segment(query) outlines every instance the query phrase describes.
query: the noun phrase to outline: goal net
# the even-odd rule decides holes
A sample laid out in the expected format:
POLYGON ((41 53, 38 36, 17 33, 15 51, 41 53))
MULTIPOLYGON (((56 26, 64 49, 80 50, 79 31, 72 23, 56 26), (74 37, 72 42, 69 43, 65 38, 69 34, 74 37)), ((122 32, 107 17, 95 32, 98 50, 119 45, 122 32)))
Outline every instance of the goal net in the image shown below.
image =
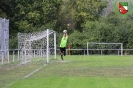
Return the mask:
POLYGON ((123 43, 99 43, 91 42, 87 42, 87 55, 100 55, 98 54, 103 55, 121 55, 122 57, 123 53, 123 43))
POLYGON ((56 59, 56 32, 52 30, 46 29, 48 30, 38 32, 30 33, 18 33, 18 46, 19 52, 18 52, 20 63, 24 64, 25 63, 32 61, 40 63, 47 62, 45 63, 50 63, 48 62, 52 59, 56 59))

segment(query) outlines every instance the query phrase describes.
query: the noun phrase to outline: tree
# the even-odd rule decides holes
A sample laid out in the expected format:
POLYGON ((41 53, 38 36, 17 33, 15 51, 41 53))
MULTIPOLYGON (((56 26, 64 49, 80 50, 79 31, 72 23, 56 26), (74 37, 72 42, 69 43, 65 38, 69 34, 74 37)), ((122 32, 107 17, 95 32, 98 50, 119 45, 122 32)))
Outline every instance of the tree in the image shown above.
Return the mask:
POLYGON ((102 9, 106 6, 106 2, 105 2, 101 0, 65 0, 63 6, 62 4, 62 8, 60 12, 60 22, 63 22, 63 25, 66 27, 68 27, 68 29, 75 29, 80 31, 81 33, 83 30, 83 24, 87 22, 86 21, 90 20, 93 21, 98 19, 100 15, 101 12, 102 14, 102 9))
MULTIPOLYGON (((0 7, 0 12, 1 10, 4 15, 4 12, 6 16, 10 21, 10 36, 12 36, 12 38, 16 38, 18 32, 28 32, 39 31, 36 29, 41 27, 46 28, 50 28, 56 30, 58 30, 54 27, 57 25, 57 20, 58 14, 62 0, 3 0, 2 2, 1 0, 0 7)), ((18 41, 13 41, 16 42, 18 41)))
POLYGON ((106 43, 110 42, 113 43, 111 42, 118 43, 123 43, 124 47, 125 48, 129 48, 133 47, 132 45, 133 37, 132 33, 133 31, 133 25, 132 27, 133 21, 131 19, 132 17, 130 16, 126 18, 120 17, 116 15, 111 15, 106 17, 102 17, 97 21, 87 21, 84 27, 84 31, 86 32, 83 32, 89 36, 85 37, 87 38, 89 42, 108 42, 106 43))

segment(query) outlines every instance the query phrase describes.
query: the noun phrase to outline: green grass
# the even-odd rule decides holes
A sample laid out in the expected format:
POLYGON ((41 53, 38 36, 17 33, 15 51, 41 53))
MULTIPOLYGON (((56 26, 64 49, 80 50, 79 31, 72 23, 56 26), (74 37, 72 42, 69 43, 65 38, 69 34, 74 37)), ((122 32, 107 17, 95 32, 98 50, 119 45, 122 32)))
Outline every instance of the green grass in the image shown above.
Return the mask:
POLYGON ((42 68, 42 69, 31 76, 25 79, 23 79, 19 80, 12 84, 9 88, 132 88, 133 86, 133 60, 132 56, 90 56, 66 56, 65 59, 65 61, 61 61, 59 56, 58 58, 59 59, 52 62, 46 66, 42 68))
POLYGON ((43 66, 42 62, 43 63, 47 63, 43 61, 45 59, 43 57, 43 60, 41 58, 34 60, 31 61, 33 62, 30 62, 24 65, 19 63, 21 62, 19 61, 15 58, 17 60, 14 62, 9 61, 11 62, 9 63, 4 63, 4 65, 0 65, 0 88, 4 88, 10 86, 8 85, 16 81, 21 79, 28 74, 38 68, 43 66))

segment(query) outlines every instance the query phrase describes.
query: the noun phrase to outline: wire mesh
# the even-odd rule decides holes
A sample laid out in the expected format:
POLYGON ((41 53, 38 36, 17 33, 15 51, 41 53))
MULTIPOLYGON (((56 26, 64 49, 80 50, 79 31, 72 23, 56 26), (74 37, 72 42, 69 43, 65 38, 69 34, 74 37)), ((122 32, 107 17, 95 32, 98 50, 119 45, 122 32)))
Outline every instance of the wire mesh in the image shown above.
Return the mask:
POLYGON ((51 60, 51 55, 52 57, 55 53, 53 52, 56 50, 54 50, 56 46, 54 46, 54 38, 55 40, 54 36, 55 32, 51 30, 43 30, 45 31, 30 33, 19 33, 18 36, 18 46, 20 50, 20 63, 23 63, 21 64, 26 63, 32 61, 30 60, 37 62, 35 61, 42 63, 46 62, 47 58, 50 58, 51 60), (47 54, 48 52, 48 56, 47 54))

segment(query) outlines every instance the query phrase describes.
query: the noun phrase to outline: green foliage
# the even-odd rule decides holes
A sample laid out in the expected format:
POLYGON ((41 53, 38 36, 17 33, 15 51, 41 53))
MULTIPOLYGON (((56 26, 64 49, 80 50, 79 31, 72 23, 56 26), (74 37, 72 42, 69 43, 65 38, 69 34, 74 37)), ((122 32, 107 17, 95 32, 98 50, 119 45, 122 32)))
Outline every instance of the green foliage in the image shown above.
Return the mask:
POLYGON ((13 38, 18 37, 16 36, 18 32, 28 32, 39 31, 38 28, 45 28, 42 30, 50 28, 51 29, 57 30, 56 26, 57 24, 57 19, 59 11, 60 5, 62 4, 62 0, 2 0, 0 4, 0 14, 1 12, 0 16, 5 17, 7 17, 10 21, 10 36, 12 36, 13 37, 9 40, 15 42, 15 44, 13 43, 9 46, 14 47, 15 47, 17 43, 16 42, 13 38), (15 45, 12 45, 13 44, 15 45))
POLYGON ((103 8, 106 6, 106 2, 105 2, 101 0, 66 0, 62 6, 60 13, 60 18, 62 19, 59 19, 59 21, 64 23, 62 24, 63 26, 68 28, 69 29, 75 29, 81 32, 83 31, 83 27, 82 25, 88 20, 97 20, 99 18, 100 14, 101 13, 103 8), (69 25, 69 26, 67 25, 68 23, 69 25))
POLYGON ((128 18, 123 18, 119 17, 116 15, 110 15, 106 17, 102 17, 98 19, 100 20, 94 21, 89 21, 91 20, 86 21, 86 22, 83 27, 84 27, 82 32, 76 31, 75 29, 74 33, 70 34, 68 43, 70 44, 71 48, 86 48, 86 43, 89 42, 99 42, 116 43, 123 43, 125 49, 126 48, 133 48, 133 34, 132 36, 133 32, 133 22, 132 17, 133 19, 132 15, 127 17, 128 18))
POLYGON ((85 37, 81 35, 83 34, 77 31, 73 31, 75 32, 69 36, 69 40, 68 43, 71 47, 72 48, 81 48, 82 47, 81 45, 82 41, 81 43, 82 37, 85 37))
POLYGON ((86 22, 85 27, 85 29, 91 32, 92 33, 91 36, 87 35, 90 37, 94 38, 92 39, 94 40, 88 40, 88 42, 109 42, 122 43, 124 44, 124 48, 128 48, 129 45, 131 49, 132 45, 131 44, 130 42, 131 42, 133 37, 132 38, 132 34, 131 32, 133 31, 132 27, 133 27, 132 25, 133 21, 127 19, 130 17, 126 18, 122 18, 115 15, 112 16, 104 17, 103 17, 98 20, 100 21, 90 22, 86 22), (130 39, 131 41, 129 41, 130 39))
POLYGON ((101 14, 103 9, 106 5, 107 4, 106 0, 36 0, 2 0, 0 4, 0 15, 1 17, 5 17, 10 20, 10 48, 16 48, 17 44, 17 33, 20 32, 29 32, 40 31, 46 29, 51 29, 56 31, 57 33, 57 44, 59 47, 60 40, 62 36, 62 32, 65 28, 68 32, 69 36, 68 44, 70 44, 71 48, 85 48, 86 46, 86 42, 120 42, 124 44, 124 48, 133 48, 133 24, 133 16, 131 15, 125 18, 119 17, 114 13, 113 12, 109 14, 109 15, 105 17, 101 17, 101 14))

